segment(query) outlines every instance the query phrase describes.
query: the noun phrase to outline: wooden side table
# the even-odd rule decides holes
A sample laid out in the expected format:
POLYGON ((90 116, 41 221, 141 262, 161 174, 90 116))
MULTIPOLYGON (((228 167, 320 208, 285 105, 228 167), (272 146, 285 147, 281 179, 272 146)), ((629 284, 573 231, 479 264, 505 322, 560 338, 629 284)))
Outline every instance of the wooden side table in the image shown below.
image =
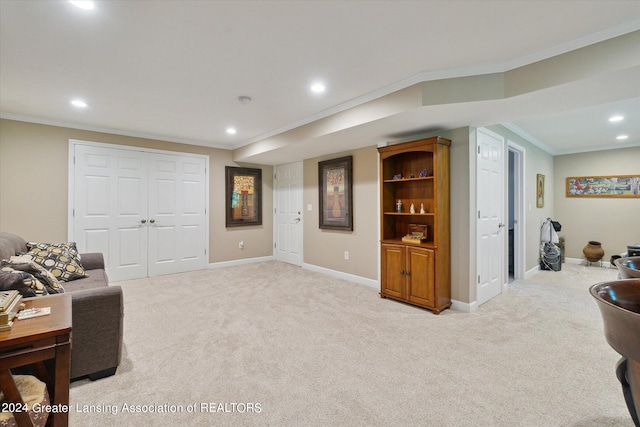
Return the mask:
MULTIPOLYGON (((14 319, 12 330, 0 332, 0 387, 9 401, 15 403, 23 403, 11 374, 10 369, 28 365, 34 365, 38 373, 38 377, 46 383, 50 396, 51 406, 55 406, 55 410, 50 412, 50 426, 68 426, 69 400, 71 332, 72 328, 72 311, 71 296, 67 294, 59 294, 50 296, 23 300, 27 308, 42 307, 52 307, 49 315, 22 320, 14 319), (54 377, 50 378, 43 362, 50 359, 54 359, 55 366, 54 377)), ((14 415, 19 425, 32 425, 31 420, 27 412, 16 412, 14 415)))

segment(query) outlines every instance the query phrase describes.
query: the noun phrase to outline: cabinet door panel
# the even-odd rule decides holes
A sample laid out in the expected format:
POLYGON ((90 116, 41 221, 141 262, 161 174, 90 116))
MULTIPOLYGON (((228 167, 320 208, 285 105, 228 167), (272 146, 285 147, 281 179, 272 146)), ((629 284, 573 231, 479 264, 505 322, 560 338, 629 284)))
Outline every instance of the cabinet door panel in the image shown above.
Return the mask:
POLYGON ((382 263, 381 292, 385 295, 398 298, 404 298, 404 283, 405 277, 404 273, 405 267, 405 247, 397 245, 382 245, 382 263))
POLYGON ((409 271, 408 280, 408 300, 414 303, 431 307, 434 307, 435 257, 434 251, 426 249, 407 247, 408 257, 407 270, 409 271))

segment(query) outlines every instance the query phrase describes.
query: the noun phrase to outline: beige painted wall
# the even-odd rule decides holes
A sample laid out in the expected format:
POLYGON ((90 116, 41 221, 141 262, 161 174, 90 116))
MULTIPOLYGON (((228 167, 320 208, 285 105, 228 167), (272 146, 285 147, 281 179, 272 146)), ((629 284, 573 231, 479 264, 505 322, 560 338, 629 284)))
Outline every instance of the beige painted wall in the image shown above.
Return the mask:
POLYGON ((379 268, 378 219, 379 214, 378 203, 378 159, 376 146, 317 158, 304 160, 304 263, 342 272, 378 281, 379 268), (353 215, 354 231, 325 230, 319 228, 318 162, 349 155, 353 155, 353 215), (349 251, 349 260, 344 259, 344 251, 349 251), (308 205, 312 205, 312 211, 307 210, 308 205))
POLYGON ((472 134, 472 129, 466 127, 448 131, 437 132, 437 135, 451 140, 450 155, 450 246, 451 268, 451 295, 453 300, 469 303, 475 300, 475 260, 475 246, 471 244, 470 236, 475 228, 471 228, 475 223, 470 220, 470 208, 472 202, 475 206, 475 193, 470 192, 471 171, 469 166, 470 146, 470 138, 472 134))
POLYGON ((27 239, 54 242, 67 240, 68 182, 68 157, 69 139, 71 139, 208 155, 210 164, 209 227, 209 259, 211 263, 272 255, 273 203, 273 168, 269 166, 252 166, 262 169, 263 191, 263 224, 259 226, 231 228, 225 228, 225 166, 239 166, 231 160, 231 151, 155 140, 138 138, 1 119, 0 124, 0 230, 19 234, 27 239), (246 242, 243 251, 237 247, 240 240, 246 242))
POLYGON ((553 188, 555 204, 554 213, 556 218, 562 225, 562 230, 559 234, 566 239, 566 257, 584 259, 582 250, 589 240, 600 241, 605 251, 604 261, 609 261, 612 255, 624 252, 628 244, 640 243, 640 227, 637 222, 640 217, 640 199, 606 198, 586 198, 566 197, 566 178, 576 176, 630 174, 640 174, 640 147, 627 148, 556 156, 554 160, 554 173, 555 179, 553 188))

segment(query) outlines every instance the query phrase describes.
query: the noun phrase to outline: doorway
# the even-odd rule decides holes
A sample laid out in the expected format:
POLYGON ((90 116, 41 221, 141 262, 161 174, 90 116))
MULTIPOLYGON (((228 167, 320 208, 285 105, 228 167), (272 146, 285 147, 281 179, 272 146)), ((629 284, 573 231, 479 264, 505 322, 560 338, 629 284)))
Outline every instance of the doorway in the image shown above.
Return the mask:
POLYGON ((524 228, 525 222, 524 194, 525 152, 524 148, 511 141, 508 141, 508 228, 509 232, 508 249, 508 272, 509 282, 515 280, 524 278, 525 260, 525 232, 524 228))
POLYGON ((274 217, 274 259, 302 267, 303 257, 303 170, 303 162, 297 162, 289 164, 275 166, 274 199, 275 212, 274 217))

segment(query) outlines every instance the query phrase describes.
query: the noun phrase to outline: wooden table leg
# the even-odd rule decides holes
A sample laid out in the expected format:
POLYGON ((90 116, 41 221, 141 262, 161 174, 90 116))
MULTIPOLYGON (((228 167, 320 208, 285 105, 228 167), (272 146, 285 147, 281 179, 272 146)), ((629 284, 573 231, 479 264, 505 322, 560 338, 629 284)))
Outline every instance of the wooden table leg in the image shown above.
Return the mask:
MULTIPOLYGON (((20 407, 24 407, 24 403, 12 375, 9 370, 0 370, 0 386, 8 402, 20 405, 20 407)), ((18 411, 13 413, 14 417, 19 427, 28 426, 33 427, 33 423, 27 411, 18 411)))
POLYGON ((70 369, 70 350, 71 346, 69 341, 58 344, 56 347, 55 370, 55 377, 54 396, 51 402, 63 409, 57 413, 51 413, 50 416, 53 416, 53 427, 63 426, 68 426, 69 406, 70 369))

